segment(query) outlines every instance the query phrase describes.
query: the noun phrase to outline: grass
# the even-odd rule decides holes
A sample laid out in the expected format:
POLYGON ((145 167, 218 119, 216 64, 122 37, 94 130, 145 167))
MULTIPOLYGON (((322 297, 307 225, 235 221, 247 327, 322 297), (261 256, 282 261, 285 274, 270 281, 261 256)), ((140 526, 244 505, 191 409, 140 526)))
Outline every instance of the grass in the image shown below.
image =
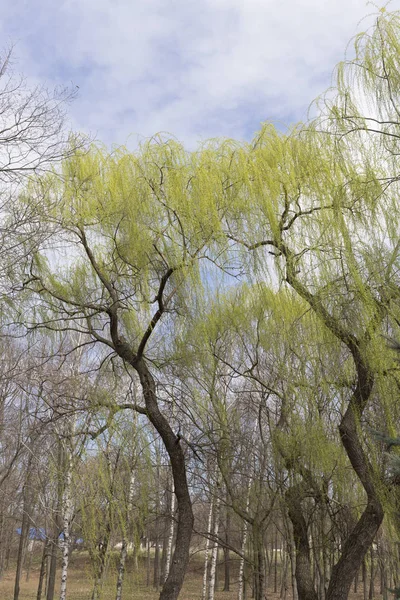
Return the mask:
MULTIPOLYGON (((86 552, 74 552, 71 557, 68 579, 67 594, 68 600, 90 600, 93 583, 89 557, 86 552)), ((139 569, 135 572, 133 568, 132 560, 128 561, 123 590, 123 600, 158 600, 160 591, 146 585, 146 560, 142 558, 139 563, 139 569)), ((203 557, 198 555, 192 558, 185 580, 184 586, 180 595, 180 600, 201 600, 203 573, 203 557)), ((40 556, 34 554, 28 582, 25 571, 21 578, 19 600, 36 600, 40 564, 40 556)), ((115 600, 116 588, 116 566, 118 558, 117 552, 110 560, 107 576, 105 580, 101 600, 115 600)), ((15 570, 9 570, 0 582, 0 600, 13 600, 15 570)), ((232 563, 232 583, 230 592, 216 591, 215 600, 237 600, 237 584, 235 576, 238 564, 232 563)), ((359 592, 350 594, 351 600, 364 600, 362 583, 359 584, 359 592)), ((269 588, 267 592, 268 600, 280 600, 280 595, 269 588)), ((56 592, 53 599, 57 600, 59 595, 59 578, 60 572, 58 570, 56 592)), ((375 598, 381 597, 377 585, 378 576, 375 581, 375 598)), ((288 582, 289 588, 286 595, 286 600, 292 600, 290 582, 288 582)), ((223 567, 221 566, 220 572, 221 590, 223 578, 223 567)), ((251 598, 251 589, 247 596, 247 598, 251 598)), ((272 576, 269 581, 272 585, 272 576)), ((44 592, 41 599, 44 600, 44 592)), ((151 579, 153 574, 151 570, 151 579)))
MULTIPOLYGON (((93 585, 92 574, 88 555, 82 552, 72 554, 69 569, 67 591, 68 600, 90 600, 93 585)), ((132 563, 128 563, 123 588, 123 600, 158 600, 160 591, 146 585, 146 571, 145 560, 139 562, 139 568, 137 572, 133 572, 132 563)), ((181 600, 200 600, 202 588, 202 564, 201 557, 193 559, 185 579, 185 584, 180 596, 181 600)), ((19 600, 36 600, 40 564, 39 566, 40 556, 34 556, 28 581, 26 581, 26 572, 22 574, 20 585, 20 593, 19 600)), ((117 574, 115 566, 117 555, 111 559, 103 589, 102 600, 115 600, 117 574)), ((15 570, 9 570, 0 582, 0 600, 13 600, 15 570)), ((236 600, 237 594, 237 587, 234 582, 231 593, 220 591, 216 593, 215 600, 236 600)), ((57 599, 59 594, 59 570, 58 572, 56 591, 54 598, 57 599)), ((44 592, 41 599, 44 600, 44 592)), ((153 574, 151 570, 151 581, 153 574)))

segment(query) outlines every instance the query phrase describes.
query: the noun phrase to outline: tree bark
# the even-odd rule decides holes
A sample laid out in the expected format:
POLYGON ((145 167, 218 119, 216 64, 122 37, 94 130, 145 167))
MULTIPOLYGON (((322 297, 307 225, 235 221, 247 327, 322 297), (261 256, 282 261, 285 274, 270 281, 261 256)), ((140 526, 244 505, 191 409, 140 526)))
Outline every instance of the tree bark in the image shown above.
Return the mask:
POLYGON ((169 531, 167 543, 166 557, 165 572, 165 578, 163 584, 167 579, 171 565, 172 552, 174 536, 175 526, 175 522, 174 518, 175 514, 175 499, 176 499, 175 495, 174 486, 172 482, 171 498, 170 507, 170 518, 169 531))
MULTIPOLYGON (((48 580, 47 587, 46 600, 53 600, 54 598, 55 587, 57 564, 58 537, 58 534, 53 537, 51 541, 51 545, 50 562, 48 573, 48 580)), ((57 527, 57 532, 59 531, 57 527)))
MULTIPOLYGON (((171 517, 170 519, 171 512, 172 496, 174 496, 173 491, 170 490, 171 480, 168 475, 168 483, 165 495, 165 513, 163 521, 163 539, 161 559, 160 578, 160 587, 164 584, 168 574, 169 565, 168 563, 168 567, 166 562, 170 563, 170 559, 167 561, 167 553, 171 558, 172 552, 172 543, 169 549, 170 525, 171 517)), ((173 531, 172 533, 172 540, 173 538, 173 531)))
POLYGON ((223 549, 224 555, 224 583, 223 592, 230 592, 230 553, 229 549, 230 541, 230 526, 231 528, 230 520, 231 522, 230 515, 230 511, 228 506, 226 506, 225 531, 225 541, 226 545, 223 549))
MULTIPOLYGON (((243 522, 243 527, 241 549, 241 556, 239 570, 238 596, 238 600, 243 600, 245 595, 245 579, 244 575, 245 563, 245 555, 247 542, 248 532, 248 524, 245 519, 243 522)), ((248 511, 250 503, 251 480, 249 480, 247 491, 246 504, 246 511, 248 511)))
POLYGON ((142 387, 147 414, 151 422, 161 437, 169 456, 173 475, 175 493, 177 501, 178 513, 176 542, 169 573, 160 594, 160 600, 177 600, 182 586, 189 559, 190 544, 194 520, 187 479, 185 459, 181 444, 180 439, 173 431, 167 420, 160 411, 157 400, 155 381, 148 368, 143 358, 131 362, 138 373, 142 387))
POLYGON ((298 596, 298 600, 318 600, 318 596, 315 589, 312 575, 310 551, 307 524, 302 510, 301 503, 304 498, 303 481, 301 484, 295 485, 288 489, 285 496, 288 508, 288 513, 293 529, 293 535, 296 552, 296 562, 295 573, 298 596))
MULTIPOLYGON (((215 500, 214 522, 213 533, 213 538, 214 538, 211 556, 210 573, 207 600, 214 600, 216 584, 216 575, 218 552, 218 543, 217 541, 219 530, 220 505, 221 501, 219 494, 215 500)), ((219 492, 218 485, 217 487, 217 495, 219 492)))
POLYGON ((345 329, 339 320, 330 314, 321 301, 320 297, 311 293, 297 277, 294 255, 285 245, 280 237, 279 247, 286 259, 286 280, 301 297, 307 301, 316 314, 337 339, 346 345, 352 356, 357 376, 357 383, 339 427, 340 438, 353 469, 366 492, 367 498, 366 508, 344 544, 339 560, 333 567, 325 600, 347 600, 354 579, 383 520, 384 514, 371 464, 363 449, 358 430, 362 415, 370 399, 374 384, 374 372, 367 360, 367 348, 371 335, 381 322, 388 309, 382 305, 371 320, 360 339, 345 329))
POLYGON ((371 545, 370 552, 370 558, 371 562, 370 567, 370 579, 369 596, 369 600, 373 600, 374 598, 374 592, 375 572, 374 558, 373 551, 372 547, 371 545))
POLYGON ((111 533, 111 517, 109 516, 107 520, 104 538, 101 542, 97 559, 97 569, 96 569, 94 585, 92 593, 91 600, 98 600, 100 596, 103 583, 104 575, 106 567, 106 563, 111 533))
POLYGON ((255 522, 252 528, 254 556, 254 596, 255 600, 264 600, 265 592, 265 567, 264 548, 262 532, 262 528, 259 523, 255 522))
POLYGON ((23 490, 23 511, 21 529, 21 533, 19 541, 17 560, 16 573, 15 579, 14 594, 13 599, 18 600, 19 596, 20 588, 20 581, 23 563, 24 549, 26 545, 29 529, 29 519, 28 512, 29 508, 28 506, 29 502, 28 497, 27 484, 28 482, 26 480, 23 490))
POLYGON ((132 466, 132 470, 130 475, 129 490, 128 494, 127 511, 127 517, 126 530, 124 531, 121 550, 118 571, 116 594, 116 600, 121 600, 122 596, 122 590, 126 559, 127 555, 127 551, 130 528, 130 524, 131 514, 133 506, 133 501, 135 485, 135 473, 134 466, 132 466))
POLYGON ((63 494, 62 505, 63 532, 62 551, 61 583, 60 588, 60 600, 66 600, 67 583, 70 547, 70 527, 73 516, 73 507, 71 490, 72 484, 72 476, 73 462, 72 449, 68 448, 66 451, 66 465, 65 482, 63 494))
POLYGON ((40 570, 39 577, 37 595, 37 600, 41 600, 42 597, 43 583, 45 580, 46 575, 47 559, 49 544, 49 540, 46 538, 44 542, 42 557, 40 570))
MULTIPOLYGON (((358 416, 354 416, 357 410, 356 402, 351 402, 343 418, 339 428, 341 439, 351 463, 361 482, 367 494, 367 505, 362 515, 345 543, 339 560, 333 567, 327 593, 326 600, 347 600, 354 579, 372 543, 383 520, 384 512, 373 477, 372 469, 364 452, 358 436, 357 427, 358 416)), ((369 376, 367 372, 360 382, 359 376, 358 388, 370 387, 368 394, 368 398, 373 384, 368 382, 369 376)), ((366 401, 361 403, 360 409, 365 405, 366 401)))
MULTIPOLYGON (((203 583, 201 600, 205 600, 207 595, 208 570, 209 562, 209 552, 210 540, 208 536, 206 539, 206 543, 204 559, 203 583)), ((213 502, 211 501, 210 503, 207 530, 207 534, 211 533, 213 514, 213 502)))
POLYGON ((46 600, 52 600, 54 599, 57 564, 57 557, 59 537, 62 530, 61 515, 61 510, 63 499, 63 486, 62 475, 64 460, 64 456, 63 447, 60 439, 58 439, 57 477, 57 490, 56 507, 54 512, 53 527, 53 536, 50 542, 51 546, 50 563, 48 570, 48 576, 46 594, 46 600))

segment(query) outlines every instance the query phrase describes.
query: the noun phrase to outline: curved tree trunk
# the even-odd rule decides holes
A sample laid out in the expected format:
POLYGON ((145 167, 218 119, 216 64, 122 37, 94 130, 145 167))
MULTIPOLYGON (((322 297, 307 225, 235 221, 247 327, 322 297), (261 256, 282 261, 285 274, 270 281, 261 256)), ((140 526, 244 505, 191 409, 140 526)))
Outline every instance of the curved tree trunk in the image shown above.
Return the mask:
POLYGON ((383 520, 384 512, 378 491, 379 485, 374 476, 372 466, 364 451, 359 435, 360 420, 371 397, 374 384, 374 372, 368 363, 367 352, 371 336, 387 313, 387 307, 382 305, 370 321, 364 333, 359 339, 343 327, 340 321, 329 313, 318 295, 313 295, 301 282, 297 277, 294 255, 280 239, 280 248, 286 259, 286 280, 301 297, 307 301, 316 314, 326 326, 349 350, 353 359, 358 382, 339 426, 340 438, 353 469, 367 494, 367 505, 359 520, 343 546, 340 558, 333 568, 325 600, 347 600, 352 583, 383 520))
POLYGON ((362 360, 358 347, 352 350, 358 376, 356 389, 339 426, 340 437, 353 468, 357 475, 367 495, 367 505, 362 515, 345 543, 339 560, 333 568, 327 593, 326 600, 347 600, 351 586, 374 539, 383 520, 384 512, 379 496, 377 484, 374 479, 373 470, 365 453, 359 438, 358 429, 359 420, 371 395, 374 379, 372 374, 363 360, 362 360))
POLYGON ((190 544, 194 520, 187 479, 185 460, 179 437, 173 431, 167 420, 160 411, 157 400, 155 382, 143 358, 131 362, 139 376, 143 392, 148 417, 162 439, 169 456, 173 475, 175 495, 177 500, 178 515, 177 524, 176 543, 168 576, 160 593, 160 600, 177 600, 182 586, 189 559, 190 544))
POLYGON ((302 510, 301 503, 304 498, 301 490, 302 484, 291 486, 285 494, 288 508, 288 514, 293 527, 293 534, 296 553, 295 568, 295 574, 298 596, 298 600, 318 600, 318 596, 314 586, 311 567, 310 551, 307 524, 302 510))

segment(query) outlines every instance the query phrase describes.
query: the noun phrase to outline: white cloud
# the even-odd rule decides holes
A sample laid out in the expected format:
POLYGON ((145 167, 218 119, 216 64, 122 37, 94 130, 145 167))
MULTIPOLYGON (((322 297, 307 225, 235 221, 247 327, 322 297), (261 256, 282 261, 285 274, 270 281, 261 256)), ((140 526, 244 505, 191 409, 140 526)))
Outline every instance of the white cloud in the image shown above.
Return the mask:
POLYGON ((223 135, 239 138, 249 138, 262 120, 275 119, 288 124, 305 117, 307 107, 314 97, 328 86, 335 63, 343 57, 346 43, 363 26, 357 23, 370 9, 364 0, 279 0, 113 0, 67 0, 57 3, 44 0, 35 3, 16 0, 4 9, 0 31, 2 38, 17 41, 16 54, 19 58, 19 68, 34 80, 55 84, 79 85, 79 98, 70 109, 74 128, 95 133, 99 139, 108 143, 124 143, 130 133, 148 137, 158 131, 168 131, 193 147, 198 139, 223 135))

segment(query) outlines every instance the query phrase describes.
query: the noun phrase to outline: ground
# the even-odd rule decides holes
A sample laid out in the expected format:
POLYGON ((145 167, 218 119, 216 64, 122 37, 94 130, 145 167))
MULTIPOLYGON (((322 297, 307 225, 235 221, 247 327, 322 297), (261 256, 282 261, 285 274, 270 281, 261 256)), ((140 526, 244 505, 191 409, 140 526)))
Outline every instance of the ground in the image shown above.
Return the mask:
MULTIPOLYGON (((82 552, 72 556, 68 579, 67 596, 69 600, 90 600, 92 588, 92 576, 88 556, 82 552)), ((151 587, 146 586, 146 568, 143 560, 137 573, 128 572, 124 582, 123 599, 136 600, 158 600, 160 592, 151 587)), ((201 560, 192 560, 189 571, 185 579, 185 585, 180 597, 184 600, 200 600, 202 587, 202 567, 201 560)), ((28 582, 24 572, 21 579, 19 600, 36 600, 39 571, 39 557, 36 557, 32 565, 28 582)), ((102 600, 115 600, 116 586, 116 570, 111 563, 103 590, 102 600)), ((15 572, 11 569, 0 582, 0 600, 13 600, 14 580, 15 572)), ((237 586, 233 583, 231 592, 217 592, 214 600, 237 600, 237 586)), ((58 586, 54 597, 58 599, 58 586)), ((44 600, 44 593, 41 599, 44 600)))
MULTIPOLYGON (((83 551, 72 555, 69 573, 67 594, 68 600, 90 600, 92 588, 92 578, 88 556, 83 551)), ((158 600, 160 592, 146 585, 146 569, 144 558, 139 565, 139 572, 133 573, 130 565, 125 579, 123 593, 123 600, 158 600)), ((192 559, 185 581, 185 584, 180 596, 180 600, 200 600, 202 588, 202 558, 198 556, 192 559)), ((26 581, 26 573, 22 574, 19 600, 36 600, 40 558, 38 554, 33 561, 28 581, 26 581)), ((111 561, 101 600, 115 600, 116 586, 116 571, 111 561)), ((0 600, 13 600, 14 582, 15 571, 10 570, 0 582, 0 600)), ((234 576, 236 570, 233 564, 233 581, 230 592, 217 591, 215 595, 215 600, 237 600, 237 583, 234 576)), ((360 583, 358 594, 351 593, 351 600, 364 600, 362 585, 360 583)), ((268 600, 280 600, 280 594, 269 589, 267 593, 268 600)), ((285 600, 292 600, 292 596, 290 586, 286 594, 285 600)), ((382 597, 376 587, 375 598, 382 597)), ((58 588, 56 588, 55 600, 58 598, 58 588)), ((251 596, 251 589, 247 596, 248 600, 251 596)), ((221 569, 220 577, 224 576, 221 569)), ((44 600, 44 593, 41 599, 44 600)), ((114 563, 117 559, 117 554, 114 563)))

